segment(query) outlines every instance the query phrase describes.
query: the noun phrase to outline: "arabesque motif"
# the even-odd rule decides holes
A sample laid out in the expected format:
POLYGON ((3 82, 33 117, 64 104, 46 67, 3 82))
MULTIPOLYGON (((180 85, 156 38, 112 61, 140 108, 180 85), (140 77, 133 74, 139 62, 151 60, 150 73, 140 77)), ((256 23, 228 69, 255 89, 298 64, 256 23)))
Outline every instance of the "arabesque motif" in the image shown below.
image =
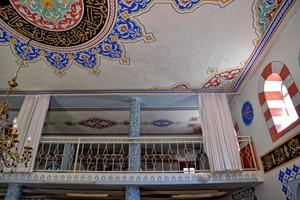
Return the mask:
POLYGON ((219 88, 226 89, 231 89, 232 85, 234 84, 237 77, 238 77, 242 70, 242 68, 236 68, 227 71, 219 72, 212 73, 215 74, 207 81, 203 84, 202 88, 205 89, 212 88, 216 88, 221 89, 219 88))
POLYGON ((257 0, 257 1, 254 5, 254 10, 255 8, 254 15, 255 15, 254 18, 256 18, 255 25, 257 27, 257 31, 258 35, 262 35, 267 29, 274 17, 277 13, 280 7, 284 1, 282 0, 257 0))

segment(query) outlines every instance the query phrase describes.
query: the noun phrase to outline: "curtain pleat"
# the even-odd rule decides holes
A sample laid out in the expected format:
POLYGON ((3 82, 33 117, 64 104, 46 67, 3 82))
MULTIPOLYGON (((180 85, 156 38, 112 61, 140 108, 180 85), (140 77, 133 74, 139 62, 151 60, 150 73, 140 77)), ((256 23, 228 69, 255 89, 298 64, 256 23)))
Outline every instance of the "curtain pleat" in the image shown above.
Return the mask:
POLYGON ((211 171, 217 172, 224 171, 231 171, 242 170, 242 169, 237 140, 234 134, 234 128, 228 103, 225 94, 199 94, 198 98, 199 100, 199 107, 200 119, 203 132, 203 136, 205 140, 206 144, 206 149, 208 156, 211 171))
POLYGON ((18 117, 18 130, 20 134, 19 143, 19 149, 22 150, 28 139, 30 136, 33 150, 32 153, 32 158, 28 164, 28 168, 25 168, 24 164, 19 164, 17 167, 16 172, 32 172, 34 167, 34 163, 38 148, 40 139, 42 133, 46 115, 48 110, 50 99, 50 95, 41 95, 33 96, 29 95, 31 96, 26 96, 24 100, 20 111, 18 117))

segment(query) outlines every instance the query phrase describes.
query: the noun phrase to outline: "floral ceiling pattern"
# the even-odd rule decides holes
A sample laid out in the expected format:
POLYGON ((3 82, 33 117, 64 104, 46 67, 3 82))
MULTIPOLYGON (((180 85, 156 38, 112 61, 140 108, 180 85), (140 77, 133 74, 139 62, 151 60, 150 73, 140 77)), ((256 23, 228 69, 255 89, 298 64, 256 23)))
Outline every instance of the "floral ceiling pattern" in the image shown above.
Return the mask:
MULTIPOLYGON (((130 60, 126 55, 126 51, 123 43, 142 41, 146 43, 153 42, 156 40, 153 33, 149 32, 145 28, 136 17, 151 10, 154 4, 161 4, 166 3, 171 4, 175 11, 181 14, 193 12, 202 5, 209 4, 214 4, 223 7, 233 2, 233 0, 121 0, 9 0, 1 0, 0 7, 0 45, 9 45, 17 59, 18 64, 22 67, 28 64, 42 60, 52 67, 57 75, 64 76, 66 71, 73 63, 84 69, 88 70, 90 74, 98 75, 100 71, 101 59, 107 59, 113 61, 117 61, 123 65, 130 65, 130 60)), ((259 40, 267 29, 278 10, 284 0, 256 0, 253 6, 253 12, 254 26, 259 40)), ((231 88, 240 74, 244 66, 242 65, 227 70, 211 73, 207 81, 202 84, 201 88, 231 88)), ((188 83, 180 83, 172 87, 172 89, 187 89, 190 87, 188 83)))
MULTIPOLYGON (((76 121, 67 121, 63 122, 64 125, 69 127, 73 127, 79 125, 85 127, 87 127, 97 129, 101 129, 108 128, 116 126, 129 126, 131 122, 127 121, 118 121, 96 117, 92 117, 92 118, 85 119, 78 122, 76 121)), ((151 122, 145 121, 141 122, 141 125, 152 126, 160 128, 163 128, 181 124, 182 122, 175 122, 171 120, 165 119, 156 119, 158 120, 150 121, 151 122)), ((46 121, 45 126, 50 126, 57 125, 57 122, 47 122, 46 121)))

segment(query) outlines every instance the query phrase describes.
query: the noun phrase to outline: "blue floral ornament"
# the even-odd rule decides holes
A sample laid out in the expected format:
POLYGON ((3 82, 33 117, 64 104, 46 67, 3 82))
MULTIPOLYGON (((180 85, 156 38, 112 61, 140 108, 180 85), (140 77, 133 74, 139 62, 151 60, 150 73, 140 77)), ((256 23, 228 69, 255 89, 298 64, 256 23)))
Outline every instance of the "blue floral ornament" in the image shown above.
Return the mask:
POLYGON ((184 1, 184 2, 179 0, 175 0, 176 5, 177 5, 180 10, 188 10, 192 8, 199 3, 200 3, 200 0, 192 0, 184 1))
POLYGON ((75 61, 82 66, 86 68, 91 69, 95 67, 98 63, 98 58, 96 54, 91 50, 86 50, 88 51, 78 52, 73 54, 74 58, 75 61))
POLYGON ((247 101, 243 104, 242 111, 242 117, 243 121, 247 126, 251 125, 252 122, 254 117, 254 113, 252 105, 249 101, 247 101))
POLYGON ((119 36, 118 37, 119 39, 126 40, 134 40, 142 36, 143 35, 139 26, 133 21, 129 18, 125 20, 121 18, 118 18, 113 30, 113 35, 119 36))
POLYGON ((127 1, 119 0, 119 5, 121 13, 122 12, 127 11, 129 14, 134 13, 135 13, 146 8, 147 6, 151 1, 152 0, 139 0, 127 1))
POLYGON ((9 41, 10 36, 1 28, 0 29, 0 43, 4 43, 9 41))
POLYGON ((40 50, 37 48, 27 45, 27 44, 20 41, 17 41, 16 44, 14 44, 15 51, 18 57, 24 60, 33 62, 34 61, 40 57, 40 50))
POLYGON ((69 61, 68 54, 64 53, 52 52, 47 52, 45 56, 46 60, 50 63, 50 65, 55 67, 56 69, 61 70, 62 70, 68 67, 69 63, 69 61))
POLYGON ((98 45, 97 45, 95 49, 99 51, 99 55, 100 54, 106 57, 113 58, 121 58, 121 52, 120 45, 115 41, 113 42, 110 37, 108 38, 107 38, 102 42, 98 45))

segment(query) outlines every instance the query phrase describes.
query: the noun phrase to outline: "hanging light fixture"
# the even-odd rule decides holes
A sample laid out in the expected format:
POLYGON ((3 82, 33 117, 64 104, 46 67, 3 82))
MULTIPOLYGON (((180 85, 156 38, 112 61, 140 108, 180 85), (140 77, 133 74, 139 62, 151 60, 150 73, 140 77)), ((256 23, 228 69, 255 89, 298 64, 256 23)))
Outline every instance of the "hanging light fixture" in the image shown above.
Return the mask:
POLYGON ((4 169, 10 169, 12 173, 19 163, 24 163, 25 167, 27 167, 27 163, 30 161, 31 157, 32 150, 31 143, 31 138, 28 139, 23 148, 24 149, 19 149, 19 138, 20 132, 19 134, 18 127, 17 118, 15 118, 11 124, 9 121, 9 102, 8 104, 9 97, 13 89, 19 85, 16 81, 17 75, 20 65, 16 74, 8 83, 9 88, 8 89, 6 99, 4 102, 0 102, 0 170, 2 173, 4 169))
MULTIPOLYGON (((31 142, 31 138, 29 137, 26 142, 22 150, 18 149, 19 145, 19 136, 17 118, 15 118, 11 124, 8 120, 9 118, 9 108, 8 99, 13 89, 19 85, 16 81, 18 73, 22 64, 19 64, 17 71, 15 75, 8 83, 9 88, 8 88, 6 101, 0 103, 0 172, 3 172, 4 168, 9 169, 13 172, 19 163, 23 163, 26 168, 28 163, 31 159, 32 150, 31 142)), ((55 6, 53 0, 42 0, 43 8, 41 13, 41 17, 43 17, 46 9, 55 6)), ((29 47, 31 41, 32 41, 35 34, 37 30, 36 26, 31 37, 27 42, 26 46, 29 47)))

